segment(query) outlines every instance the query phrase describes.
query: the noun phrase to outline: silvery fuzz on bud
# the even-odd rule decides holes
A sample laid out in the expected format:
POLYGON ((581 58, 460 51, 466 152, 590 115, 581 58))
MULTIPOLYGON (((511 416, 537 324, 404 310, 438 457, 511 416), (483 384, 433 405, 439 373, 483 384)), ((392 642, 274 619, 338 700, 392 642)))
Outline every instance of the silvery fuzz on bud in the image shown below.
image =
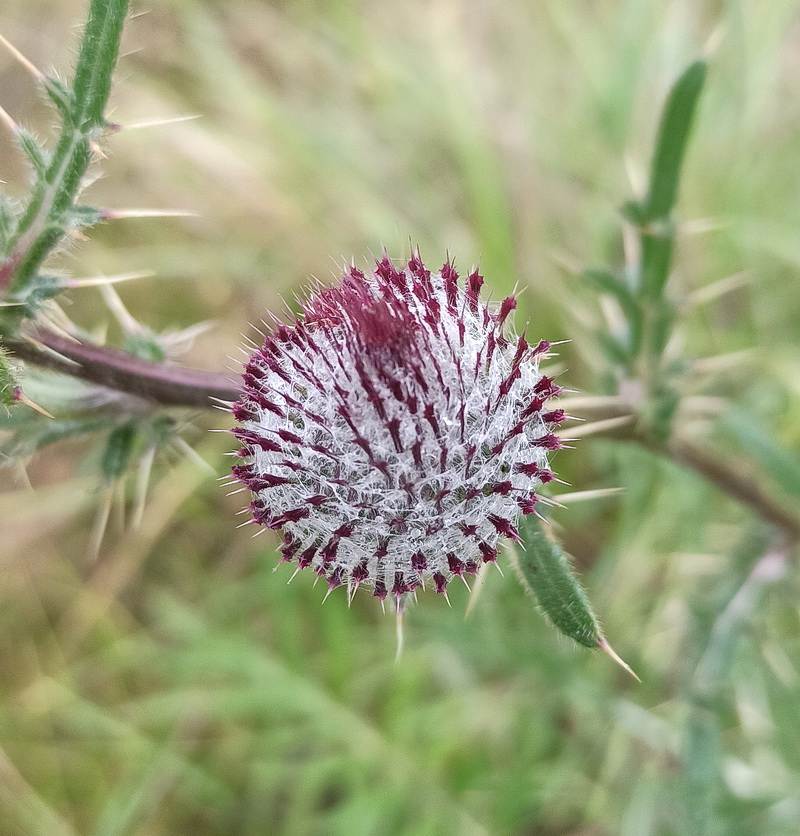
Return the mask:
POLYGON ((282 560, 313 570, 333 588, 346 583, 352 592, 363 584, 382 600, 393 595, 399 609, 407 594, 429 583, 442 594, 453 577, 475 574, 482 563, 496 561, 500 537, 516 539, 520 515, 535 512, 538 486, 553 479, 547 453, 562 446, 552 429, 566 416, 546 403, 561 391, 538 367, 552 345, 543 340, 533 345, 511 331, 508 317, 517 305, 513 296, 494 306, 481 299, 482 277, 474 270, 462 284, 450 260, 435 274, 414 254, 402 269, 383 256, 369 275, 351 266, 338 284, 311 294, 294 323, 277 325, 245 365, 241 398, 233 407, 242 462, 233 468, 233 475, 252 491, 251 522, 283 531, 282 560))

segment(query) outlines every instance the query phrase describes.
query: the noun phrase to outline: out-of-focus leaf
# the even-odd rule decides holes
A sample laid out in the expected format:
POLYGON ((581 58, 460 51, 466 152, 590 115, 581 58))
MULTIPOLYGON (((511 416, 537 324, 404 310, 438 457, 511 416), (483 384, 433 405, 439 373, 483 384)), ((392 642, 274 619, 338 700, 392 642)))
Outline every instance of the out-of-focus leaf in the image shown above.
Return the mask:
POLYGON ((672 429, 672 423, 680 402, 678 394, 672 388, 664 388, 654 394, 647 406, 647 412, 644 416, 650 432, 654 438, 664 441, 670 437, 672 429))
POLYGON ((658 300, 662 298, 663 290, 669 275, 673 249, 674 231, 670 221, 661 221, 641 232, 641 272, 639 286, 640 295, 651 300, 658 300))
POLYGON ((716 713, 694 705, 687 720, 682 757, 683 767, 684 832, 699 836, 711 836, 718 833, 715 813, 722 783, 722 754, 720 740, 719 718, 716 713))
POLYGON ((97 432, 107 425, 108 419, 103 416, 98 417, 61 420, 30 418, 28 413, 15 418, 13 413, 9 419, 0 415, 0 431, 9 430, 9 438, 0 441, 0 456, 10 460, 28 457, 41 448, 70 437, 97 432))
POLYGON ((109 435, 101 462, 101 470, 104 477, 111 482, 123 475, 133 450, 137 435, 137 429, 134 422, 128 422, 115 428, 109 435))
POLYGON ((630 350, 624 345, 614 336, 603 331, 597 331, 595 336, 599 344, 600 349, 608 360, 617 365, 626 367, 630 364, 632 357, 630 350))
POLYGON ((663 353, 671 334, 674 321, 674 309, 670 301, 662 297, 652 303, 653 307, 649 335, 649 349, 653 357, 660 357, 663 353))
POLYGON ((164 362, 166 358, 166 353, 155 337, 155 336, 147 332, 137 333, 131 333, 129 332, 124 335, 123 344, 123 349, 129 353, 139 358, 156 362, 164 362))
POLYGON ((800 459, 796 453, 782 446, 770 435, 763 422, 756 416, 749 414, 739 408, 730 412, 724 420, 723 425, 743 447, 749 457, 759 462, 763 471, 770 475, 781 489, 792 496, 800 497, 800 459))
POLYGON ((608 271, 599 269, 589 269, 583 272, 583 276, 589 284, 601 293, 609 295, 617 301, 624 315, 630 330, 631 351, 637 353, 642 330, 643 314, 639 301, 635 297, 626 283, 622 281, 608 271))
POLYGON ((702 61, 697 61, 690 66, 673 86, 663 110, 654 155, 652 161, 649 193, 643 207, 644 217, 650 222, 668 217, 676 200, 680 176, 680 171, 697 103, 706 77, 707 65, 702 61))

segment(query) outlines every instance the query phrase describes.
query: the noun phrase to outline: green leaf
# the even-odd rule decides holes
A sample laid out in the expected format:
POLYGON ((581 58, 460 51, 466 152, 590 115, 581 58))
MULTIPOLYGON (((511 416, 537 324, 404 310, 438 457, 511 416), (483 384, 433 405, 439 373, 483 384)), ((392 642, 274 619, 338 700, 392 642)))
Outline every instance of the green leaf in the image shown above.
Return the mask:
POLYGON ((7 254, 9 244, 15 233, 17 225, 17 216, 14 205, 10 199, 4 195, 0 195, 0 251, 3 255, 7 254))
POLYGON ((690 66, 673 86, 662 113, 655 151, 652 162, 649 193, 643 208, 645 219, 650 222, 668 217, 675 203, 680 179, 680 171, 697 103, 706 77, 707 65, 702 61, 697 61, 690 66))
POLYGON ((30 456, 38 450, 66 438, 97 432, 107 425, 108 418, 104 416, 91 418, 60 420, 32 417, 26 412, 4 417, 0 413, 0 429, 5 431, 5 437, 0 445, 0 458, 10 461, 30 456))
POLYGON ((640 234, 641 248, 641 272, 639 280, 639 287, 640 295, 651 300, 660 300, 669 275, 673 251, 674 235, 674 228, 670 220, 661 220, 642 229, 640 234))
POLYGON ((629 287, 610 272, 602 269, 588 269, 584 271, 583 276, 590 285, 600 292, 612 296, 617 302, 628 320, 641 322, 642 313, 638 302, 633 295, 629 287))
POLYGON ((615 336, 599 330, 595 335, 601 351, 611 363, 627 368, 631 364, 632 356, 628 346, 624 346, 615 336))
POLYGON ((643 311, 639 301, 626 283, 615 276, 610 271, 599 269, 586 269, 582 275, 589 284, 599 292, 610 296, 616 300, 625 318, 627 326, 627 345, 623 344, 622 340, 606 335, 599 336, 603 348, 607 356, 616 364, 628 366, 632 357, 638 354, 640 348, 643 329, 643 311))
POLYGON ((16 377, 9 361, 9 355, 0 342, 0 405, 7 407, 12 406, 15 402, 14 394, 18 384, 16 377))
POLYGON ((527 515, 519 528, 523 546, 519 551, 519 567, 526 585, 530 587, 547 616, 560 631, 582 645, 592 648, 600 646, 602 635, 586 594, 569 567, 567 556, 560 547, 545 535, 540 521, 533 515, 527 515))
POLYGON ((61 114, 63 118, 67 118, 73 106, 73 98, 72 91, 65 84, 55 77, 49 76, 44 79, 43 84, 45 90, 49 98, 55 105, 61 114))
POLYGON ((719 802, 720 788, 723 783, 723 760, 718 715, 699 706, 691 706, 684 734, 683 749, 681 754, 682 768, 682 799, 684 807, 686 832, 700 836, 710 836, 719 832, 716 823, 716 810, 719 802))
POLYGON ((661 441, 667 441, 672 433, 672 424, 680 402, 679 394, 672 388, 666 386, 654 392, 642 413, 642 417, 647 425, 652 436, 661 441))
POLYGON ((147 331, 137 333, 125 333, 123 340, 123 349, 138 358, 155 362, 164 362, 166 359, 166 354, 163 347, 159 343, 154 335, 147 331))
POLYGON ((111 482, 124 474, 135 443, 137 434, 134 422, 129 422, 115 428, 110 434, 101 461, 101 470, 104 477, 111 482))
POLYGON ((740 409, 731 412, 724 418, 724 427, 732 434, 747 453, 749 457, 759 462, 763 470, 770 475, 777 485, 786 493, 795 497, 800 497, 800 459, 796 452, 783 446, 769 434, 764 425, 762 418, 740 409))
POLYGON ((71 206, 68 212, 66 221, 67 225, 73 228, 79 228, 92 226, 103 220, 102 210, 96 207, 81 205, 71 206))
POLYGON ((24 302, 28 307, 30 313, 36 312, 41 303, 58 295, 63 290, 63 283, 61 277, 45 274, 39 274, 25 287, 24 291, 12 295, 13 301, 24 302))
POLYGON ((647 221, 644 208, 642 202, 638 201, 628 201, 620 207, 620 211, 624 219, 634 226, 639 227, 644 225, 647 221))
POLYGON ((31 164, 35 172, 38 177, 44 177, 49 163, 49 156, 46 151, 28 131, 20 129, 16 136, 18 142, 31 164))

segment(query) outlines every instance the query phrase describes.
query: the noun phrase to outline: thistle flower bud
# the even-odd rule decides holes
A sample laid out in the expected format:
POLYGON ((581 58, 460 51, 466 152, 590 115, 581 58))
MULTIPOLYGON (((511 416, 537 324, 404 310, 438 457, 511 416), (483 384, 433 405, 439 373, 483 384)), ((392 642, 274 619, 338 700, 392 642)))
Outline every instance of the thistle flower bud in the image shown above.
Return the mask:
POLYGON ((401 270, 384 256, 368 276, 353 266, 337 285, 311 295, 292 325, 278 325, 245 365, 242 396, 233 408, 243 463, 233 468, 233 475, 253 492, 252 522, 283 531, 282 560, 311 568, 334 588, 346 582, 353 591, 362 583, 381 599, 392 594, 400 605, 403 597, 429 581, 442 594, 453 577, 475 574, 482 563, 495 561, 501 537, 516 539, 519 515, 535 512, 537 486, 552 480, 547 454, 561 445, 552 428, 564 418, 562 410, 547 410, 545 403, 561 390, 537 368, 551 346, 544 340, 533 346, 511 332, 507 320, 516 303, 511 296, 494 309, 479 297, 484 279, 475 271, 462 284, 451 262, 432 274, 415 253, 401 270))

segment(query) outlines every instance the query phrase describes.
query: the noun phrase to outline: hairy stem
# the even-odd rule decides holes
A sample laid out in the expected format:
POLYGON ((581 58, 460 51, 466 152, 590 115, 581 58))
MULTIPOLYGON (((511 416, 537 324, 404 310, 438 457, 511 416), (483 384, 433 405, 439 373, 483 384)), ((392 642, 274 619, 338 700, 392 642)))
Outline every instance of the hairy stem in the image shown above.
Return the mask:
POLYGON ((216 401, 236 401, 240 393, 228 376, 141 359, 118 349, 65 337, 40 326, 36 331, 34 341, 6 340, 3 344, 20 359, 30 363, 145 399, 159 405, 212 408, 216 401))
POLYGON ((22 291, 35 279, 42 264, 68 233, 73 223, 70 212, 80 191, 82 181, 93 156, 93 146, 105 127, 104 113, 110 90, 112 74, 117 60, 123 25, 127 12, 128 0, 92 0, 81 46, 72 91, 56 87, 53 79, 45 79, 45 87, 49 92, 58 90, 55 100, 61 112, 63 123, 61 133, 49 163, 36 182, 6 259, 0 266, 0 289, 7 288, 12 292, 22 291))

